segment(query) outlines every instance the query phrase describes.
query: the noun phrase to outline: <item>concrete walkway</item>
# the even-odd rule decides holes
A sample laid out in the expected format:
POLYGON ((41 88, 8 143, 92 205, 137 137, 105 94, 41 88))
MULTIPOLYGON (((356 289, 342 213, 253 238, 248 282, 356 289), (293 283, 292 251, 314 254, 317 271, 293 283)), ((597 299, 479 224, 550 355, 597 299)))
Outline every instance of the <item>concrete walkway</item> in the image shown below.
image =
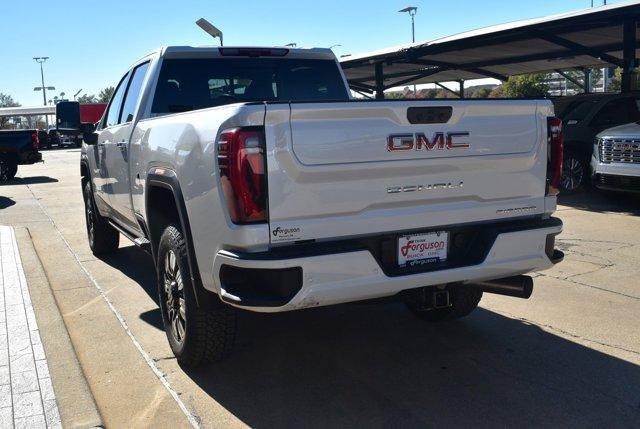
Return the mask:
POLYGON ((62 428, 47 362, 43 348, 13 229, 6 226, 0 226, 0 264, 1 268, 0 283, 0 428, 62 428))

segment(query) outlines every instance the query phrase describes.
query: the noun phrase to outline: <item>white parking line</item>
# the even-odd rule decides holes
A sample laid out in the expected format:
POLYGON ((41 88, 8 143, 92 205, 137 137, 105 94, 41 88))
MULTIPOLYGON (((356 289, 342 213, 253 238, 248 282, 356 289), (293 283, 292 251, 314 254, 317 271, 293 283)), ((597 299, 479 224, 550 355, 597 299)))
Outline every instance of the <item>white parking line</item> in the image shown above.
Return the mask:
POLYGON ((0 265, 1 269, 0 282, 0 428, 22 427, 35 428, 61 428, 61 422, 48 368, 19 253, 13 228, 6 226, 0 226, 0 265))
POLYGON ((178 393, 170 384, 165 375, 160 369, 135 337, 129 328, 125 319, 116 308, 103 289, 83 264, 78 255, 71 246, 62 233, 53 219, 29 186, 27 186, 38 205, 47 218, 51 223, 80 267, 87 277, 98 291, 108 306, 111 311, 116 317, 128 336, 146 363, 180 408, 193 428, 197 429, 201 427, 199 419, 188 408, 180 398, 178 393))

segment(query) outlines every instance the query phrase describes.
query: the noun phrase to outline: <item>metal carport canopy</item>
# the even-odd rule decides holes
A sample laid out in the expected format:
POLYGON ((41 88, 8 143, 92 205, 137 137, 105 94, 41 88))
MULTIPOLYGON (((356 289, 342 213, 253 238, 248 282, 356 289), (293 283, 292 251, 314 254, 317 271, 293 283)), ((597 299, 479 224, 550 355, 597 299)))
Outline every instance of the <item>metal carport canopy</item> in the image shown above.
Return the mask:
POLYGON ((47 106, 25 107, 19 106, 21 107, 12 107, 0 108, 0 117, 23 116, 32 116, 49 115, 53 115, 56 113, 55 106, 47 106))
MULTIPOLYGON (((621 66, 627 74, 632 72, 635 65, 638 35, 637 24, 640 19, 640 0, 586 9, 574 12, 513 22, 470 31, 434 40, 409 44, 343 58, 341 63, 350 86, 354 89, 368 91, 382 90, 402 85, 478 79, 490 77, 502 80, 514 75, 591 67, 610 66, 621 66)), ((629 75, 623 85, 628 91, 629 75)))

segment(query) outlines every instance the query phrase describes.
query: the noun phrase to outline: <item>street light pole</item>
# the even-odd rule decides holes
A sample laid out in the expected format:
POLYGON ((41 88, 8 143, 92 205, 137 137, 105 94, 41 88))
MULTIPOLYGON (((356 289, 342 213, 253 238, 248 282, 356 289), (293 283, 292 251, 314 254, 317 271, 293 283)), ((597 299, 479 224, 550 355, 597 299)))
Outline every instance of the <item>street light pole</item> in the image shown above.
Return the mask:
MULTIPOLYGON (((411 18, 412 32, 412 43, 415 43, 415 16, 417 12, 417 7, 410 6, 398 11, 401 13, 407 13, 409 14, 411 18)), ((415 83, 414 86, 414 97, 417 98, 417 87, 415 83)))
POLYGON ((412 25, 412 43, 415 43, 415 11, 412 13, 410 13, 412 25))
MULTIPOLYGON (((40 78, 42 82, 42 101, 45 106, 47 105, 47 88, 44 84, 44 71, 42 65, 43 63, 49 59, 49 57, 33 57, 34 61, 35 59, 38 64, 40 64, 40 78)), ((45 122, 47 125, 47 129, 49 129, 49 115, 44 114, 44 118, 45 122)))
POLYGON ((46 105, 46 88, 44 82, 43 67, 43 63, 50 58, 48 57, 35 57, 33 58, 38 64, 39 62, 41 73, 41 78, 43 94, 43 100, 45 107, 46 105))

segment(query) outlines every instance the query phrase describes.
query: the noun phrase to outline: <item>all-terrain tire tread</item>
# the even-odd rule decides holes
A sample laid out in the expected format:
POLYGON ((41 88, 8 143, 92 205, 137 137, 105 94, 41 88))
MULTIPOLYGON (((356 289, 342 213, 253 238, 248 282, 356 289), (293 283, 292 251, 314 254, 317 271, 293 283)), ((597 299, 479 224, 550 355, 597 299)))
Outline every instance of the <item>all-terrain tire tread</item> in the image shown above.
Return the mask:
MULTIPOLYGON (((187 332, 188 344, 185 344, 184 351, 177 356, 178 362, 187 367, 198 367, 222 360, 229 355, 235 342, 236 322, 236 314, 234 310, 223 304, 199 307, 193 302, 189 302, 187 308, 192 311, 193 323, 188 322, 188 326, 194 328, 187 332)), ((179 228, 174 225, 169 225, 165 230, 160 240, 160 246, 168 244, 174 251, 181 261, 182 268, 188 271, 187 246, 179 228)), ((191 276, 187 276, 185 288, 192 288, 191 276)), ((190 293, 189 298, 194 301, 195 297, 190 293)), ((164 252, 160 251, 157 253, 161 256, 164 252)))

